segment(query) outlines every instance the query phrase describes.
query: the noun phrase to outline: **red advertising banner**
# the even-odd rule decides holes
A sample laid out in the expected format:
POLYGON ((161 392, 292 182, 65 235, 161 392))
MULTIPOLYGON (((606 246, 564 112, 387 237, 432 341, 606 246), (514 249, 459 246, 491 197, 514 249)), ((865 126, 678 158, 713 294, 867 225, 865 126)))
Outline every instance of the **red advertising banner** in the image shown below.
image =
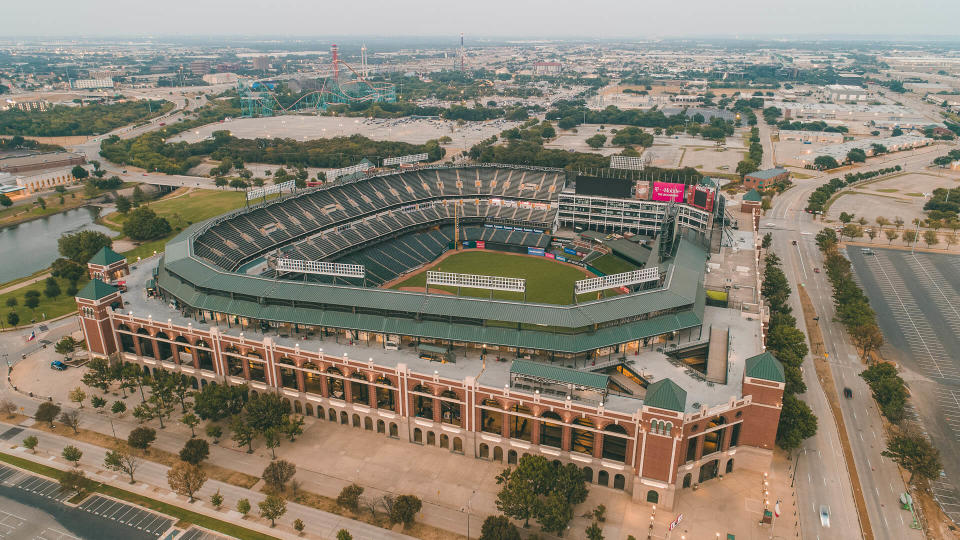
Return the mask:
POLYGON ((479 240, 477 241, 476 242, 476 248, 481 249, 485 249, 485 241, 479 240))
POLYGON ((685 185, 681 183, 655 182, 653 184, 652 201, 669 201, 682 202, 684 201, 685 185))

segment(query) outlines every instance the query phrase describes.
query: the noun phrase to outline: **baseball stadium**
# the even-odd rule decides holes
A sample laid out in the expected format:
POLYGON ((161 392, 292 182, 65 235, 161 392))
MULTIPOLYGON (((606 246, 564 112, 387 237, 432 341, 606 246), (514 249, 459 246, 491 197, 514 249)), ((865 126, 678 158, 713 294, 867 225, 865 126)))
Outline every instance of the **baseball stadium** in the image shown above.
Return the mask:
POLYGON ((634 498, 671 506, 678 491, 734 470, 734 453, 740 466, 760 470, 769 465, 784 380, 782 366, 758 344, 753 324, 739 317, 719 329, 725 308, 707 306, 704 278, 711 256, 720 249, 727 225, 721 197, 709 183, 674 188, 667 200, 650 197, 647 182, 624 176, 591 177, 556 169, 503 165, 421 167, 358 173, 316 187, 290 192, 189 227, 167 244, 163 255, 131 265, 107 248, 90 263, 91 277, 122 276, 125 293, 97 278, 77 294, 81 324, 92 354, 190 375, 198 388, 209 384, 248 384, 253 392, 280 391, 297 413, 481 459, 515 463, 519 455, 535 452, 582 467, 590 482, 631 492, 634 498))

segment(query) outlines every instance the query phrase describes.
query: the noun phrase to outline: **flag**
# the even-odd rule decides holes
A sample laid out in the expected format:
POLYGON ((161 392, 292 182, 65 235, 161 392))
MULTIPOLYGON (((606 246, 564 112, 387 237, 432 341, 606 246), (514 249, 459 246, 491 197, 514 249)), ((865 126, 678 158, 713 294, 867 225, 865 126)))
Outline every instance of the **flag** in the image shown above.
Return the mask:
POLYGON ((781 514, 780 503, 780 499, 778 499, 775 505, 775 517, 779 517, 781 514))
POLYGON ((35 331, 32 331, 31 334, 26 341, 28 341, 28 342, 33 340, 36 338, 35 331))

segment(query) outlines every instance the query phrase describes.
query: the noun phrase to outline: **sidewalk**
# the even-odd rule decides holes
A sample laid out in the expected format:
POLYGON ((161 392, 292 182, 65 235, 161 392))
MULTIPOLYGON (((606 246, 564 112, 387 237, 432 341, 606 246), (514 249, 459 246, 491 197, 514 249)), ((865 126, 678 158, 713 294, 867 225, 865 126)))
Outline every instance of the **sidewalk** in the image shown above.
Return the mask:
MULTIPOLYGON (((287 511, 277 522, 277 527, 272 528, 262 519, 251 517, 244 519, 234 509, 237 501, 242 498, 248 498, 252 507, 250 517, 257 514, 257 503, 265 498, 265 494, 209 479, 196 495, 195 503, 188 503, 187 498, 170 492, 167 483, 167 467, 144 459, 135 474, 137 484, 129 485, 126 475, 107 470, 102 465, 106 452, 104 448, 65 437, 29 428, 34 422, 30 418, 18 426, 26 428, 12 442, 19 443, 25 436, 34 435, 39 439, 36 455, 19 446, 11 452, 32 461, 66 470, 72 467, 59 456, 64 447, 72 444, 84 452, 79 466, 91 478, 119 488, 136 492, 155 499, 229 522, 240 523, 244 527, 280 538, 299 538, 292 525, 295 519, 301 519, 308 525, 304 536, 319 538, 335 538, 337 530, 346 529, 357 539, 400 539, 409 537, 395 532, 288 501, 287 511), (208 500, 218 489, 224 497, 224 504, 221 510, 215 510, 208 500)), ((6 428, 14 426, 5 422, 0 422, 6 428)), ((58 429, 70 429, 61 425, 58 429)))

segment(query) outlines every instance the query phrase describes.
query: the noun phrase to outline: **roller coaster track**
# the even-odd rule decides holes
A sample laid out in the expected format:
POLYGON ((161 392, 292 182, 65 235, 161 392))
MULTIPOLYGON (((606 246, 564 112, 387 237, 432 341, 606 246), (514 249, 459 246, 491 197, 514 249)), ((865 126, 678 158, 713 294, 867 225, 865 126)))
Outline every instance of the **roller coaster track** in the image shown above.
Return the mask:
POLYGON ((356 78, 342 83, 335 79, 328 89, 329 79, 325 79, 321 89, 306 93, 289 106, 283 106, 276 94, 267 87, 266 82, 243 80, 238 81, 237 88, 241 103, 242 117, 268 116, 293 113, 309 110, 326 110, 330 104, 346 104, 362 102, 396 102, 396 94, 394 85, 390 83, 370 83, 346 63, 339 62, 352 72, 356 78))

